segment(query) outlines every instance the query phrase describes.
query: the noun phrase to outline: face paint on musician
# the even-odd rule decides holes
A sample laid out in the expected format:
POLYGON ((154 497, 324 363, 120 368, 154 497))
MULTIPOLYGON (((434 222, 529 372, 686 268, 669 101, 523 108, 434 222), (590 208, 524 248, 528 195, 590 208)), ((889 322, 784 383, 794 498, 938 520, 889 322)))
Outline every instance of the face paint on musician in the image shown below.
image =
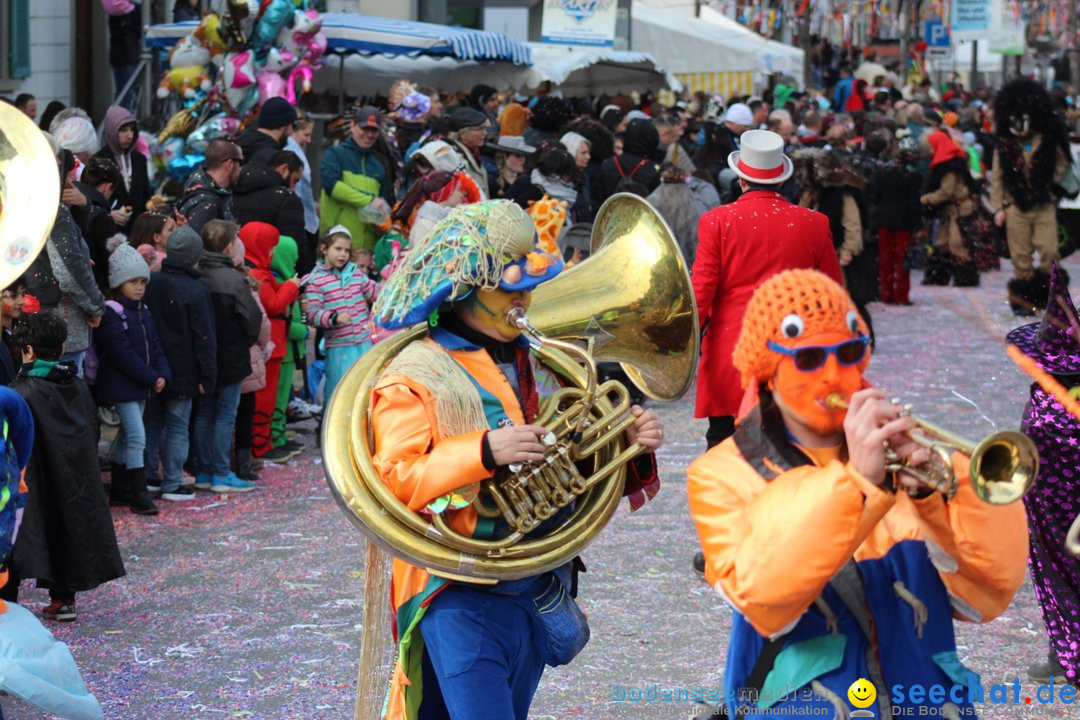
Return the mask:
MULTIPOLYGON (((783 414, 819 435, 829 435, 842 432, 846 409, 832 407, 826 403, 826 397, 832 393, 838 393, 846 400, 863 386, 862 375, 858 364, 844 365, 838 362, 835 353, 830 353, 821 367, 810 371, 801 370, 796 367, 794 358, 786 355, 782 358, 775 374, 767 384, 783 414)), ((800 343, 788 347, 792 349, 814 346, 829 346, 852 339, 853 335, 836 332, 827 332, 800 339, 800 343)))
POLYGON ((515 306, 527 311, 531 304, 531 291, 516 291, 512 292, 499 289, 492 290, 476 290, 460 304, 460 313, 463 320, 467 325, 489 337, 504 342, 514 341, 522 332, 508 320, 507 313, 515 306))

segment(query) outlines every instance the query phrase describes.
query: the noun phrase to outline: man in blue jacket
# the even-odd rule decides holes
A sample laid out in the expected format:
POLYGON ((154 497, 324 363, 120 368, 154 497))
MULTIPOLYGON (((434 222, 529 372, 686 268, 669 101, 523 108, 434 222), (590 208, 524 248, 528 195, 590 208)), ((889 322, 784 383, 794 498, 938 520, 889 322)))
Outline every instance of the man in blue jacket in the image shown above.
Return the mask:
POLYGON ((160 271, 153 274, 144 299, 149 308, 172 374, 172 381, 163 392, 148 399, 144 413, 146 436, 146 466, 150 490, 160 489, 163 500, 180 501, 193 499, 194 489, 182 485, 182 468, 189 451, 189 423, 193 399, 204 394, 213 397, 217 375, 217 346, 213 307, 210 292, 200 280, 202 275, 196 268, 203 255, 203 243, 199 234, 186 225, 171 233, 167 241, 167 256, 160 271), (159 456, 162 470, 160 480, 157 473, 159 456))

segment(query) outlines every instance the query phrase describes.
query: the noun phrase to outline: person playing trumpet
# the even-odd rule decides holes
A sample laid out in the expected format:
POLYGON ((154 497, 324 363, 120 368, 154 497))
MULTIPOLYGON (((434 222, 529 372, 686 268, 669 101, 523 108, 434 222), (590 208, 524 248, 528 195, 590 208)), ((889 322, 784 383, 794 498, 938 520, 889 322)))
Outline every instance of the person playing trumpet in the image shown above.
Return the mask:
MULTIPOLYGON (((510 535, 505 520, 480 517, 472 503, 480 482, 511 465, 544 459, 546 428, 534 422, 544 400, 563 385, 558 376, 538 359, 510 317, 512 309, 529 310, 532 288, 558 275, 563 262, 535 247, 536 228, 525 210, 505 199, 458 206, 417 246, 379 294, 372 315, 386 329, 400 329, 428 320, 428 335, 409 344, 375 381, 370 408, 375 450, 372 460, 383 482, 409 509, 428 516, 445 512, 451 529, 477 539, 497 539, 510 535)), ((588 623, 574 601, 576 562, 534 576, 487 586, 443 579, 395 557, 392 589, 399 657, 386 719, 525 720, 545 665, 567 664, 588 640, 588 623)), ((656 493, 659 483, 653 451, 660 446, 664 428, 655 414, 634 406, 626 440, 647 450, 629 463, 626 491, 634 508, 656 493)), ((538 527, 536 533, 562 522, 574 507, 569 504, 538 527)))
POLYGON ((968 458, 958 453, 951 458, 960 486, 952 500, 920 484, 911 474, 888 470, 887 447, 910 467, 929 461, 929 451, 911 439, 915 422, 863 381, 869 358, 869 332, 847 293, 829 277, 812 270, 790 270, 767 279, 750 299, 733 357, 745 386, 757 393, 757 404, 743 416, 733 436, 694 461, 688 471, 689 504, 706 558, 705 577, 736 609, 725 671, 725 714, 759 719, 777 713, 848 717, 848 689, 862 677, 876 688, 877 717, 920 712, 913 708, 934 705, 942 717, 970 716, 967 685, 978 681, 957 659, 952 620, 987 622, 1004 612, 1024 578, 1028 531, 1021 503, 993 506, 978 499, 968 479, 968 458), (964 686, 961 692, 890 705, 893 686, 964 686))

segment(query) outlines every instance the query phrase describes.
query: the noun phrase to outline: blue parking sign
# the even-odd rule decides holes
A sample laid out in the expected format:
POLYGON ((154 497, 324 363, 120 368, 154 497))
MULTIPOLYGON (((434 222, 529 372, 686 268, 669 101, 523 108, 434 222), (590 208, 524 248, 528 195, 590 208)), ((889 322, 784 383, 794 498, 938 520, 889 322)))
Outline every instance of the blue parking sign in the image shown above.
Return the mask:
POLYGON ((924 38, 928 46, 932 48, 947 48, 951 47, 951 40, 948 29, 942 20, 927 20, 924 26, 924 38))

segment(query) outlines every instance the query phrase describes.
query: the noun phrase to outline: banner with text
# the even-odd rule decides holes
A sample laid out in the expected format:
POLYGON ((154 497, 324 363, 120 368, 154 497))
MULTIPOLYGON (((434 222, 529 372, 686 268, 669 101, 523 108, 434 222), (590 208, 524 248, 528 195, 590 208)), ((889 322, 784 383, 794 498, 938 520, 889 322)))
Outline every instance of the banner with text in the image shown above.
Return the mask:
POLYGON ((544 0, 542 17, 541 40, 546 43, 603 47, 613 47, 617 13, 617 0, 544 0))
POLYGON ((1001 13, 1001 0, 953 0, 951 18, 951 37, 955 40, 977 40, 991 37, 996 34, 996 27, 999 23, 999 17, 1001 13))

